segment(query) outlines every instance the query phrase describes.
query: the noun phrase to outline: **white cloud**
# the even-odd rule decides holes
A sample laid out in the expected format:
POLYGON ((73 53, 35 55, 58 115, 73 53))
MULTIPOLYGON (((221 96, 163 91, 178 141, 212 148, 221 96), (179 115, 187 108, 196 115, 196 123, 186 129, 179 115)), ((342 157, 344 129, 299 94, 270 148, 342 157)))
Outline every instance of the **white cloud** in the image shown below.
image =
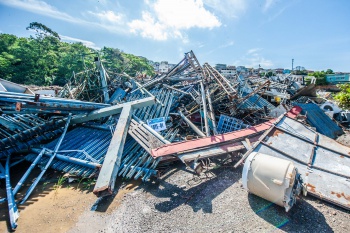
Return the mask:
POLYGON ((112 11, 106 11, 96 12, 88 11, 88 13, 96 17, 101 20, 101 21, 110 23, 115 24, 122 24, 124 19, 124 15, 122 14, 117 14, 112 11))
POLYGON ((268 21, 271 22, 272 21, 282 14, 289 6, 284 6, 286 7, 281 8, 277 13, 269 17, 268 21))
POLYGON ((152 15, 148 12, 142 12, 142 19, 140 20, 134 20, 129 23, 130 30, 132 33, 136 33, 140 31, 141 36, 147 38, 151 38, 157 40, 165 40, 168 38, 168 34, 166 31, 166 27, 155 20, 152 15))
POLYGON ((249 58, 246 59, 247 64, 244 66, 249 67, 258 67, 259 65, 264 68, 270 68, 274 65, 272 61, 265 58, 259 55, 254 55, 253 57, 249 58))
POLYGON ((146 4, 150 7, 151 11, 143 11, 141 19, 132 20, 128 25, 132 33, 140 34, 142 37, 149 38, 156 40, 166 40, 169 38, 179 38, 183 40, 183 42, 188 42, 187 36, 183 32, 184 30, 192 28, 208 28, 210 29, 221 26, 219 19, 213 14, 204 8, 202 0, 157 0, 153 2, 146 0, 146 4))
POLYGON ((248 67, 258 67, 259 65, 264 68, 269 68, 273 66, 274 65, 272 61, 264 58, 259 52, 260 51, 263 49, 257 48, 253 49, 251 49, 247 51, 247 56, 244 57, 244 62, 246 62, 245 66, 248 67))
POLYGON ((270 68, 274 66, 273 62, 263 57, 262 53, 261 55, 262 48, 252 48, 247 51, 246 54, 239 59, 234 62, 234 65, 240 65, 242 64, 247 67, 258 67, 259 65, 263 68, 270 68))
POLYGON ((247 52, 247 54, 253 54, 257 52, 263 50, 260 48, 251 48, 253 49, 249 49, 247 52))
POLYGON ((200 48, 204 47, 206 45, 203 43, 199 42, 198 44, 197 42, 197 47, 200 48))
POLYGON ((89 11, 88 14, 93 16, 99 20, 94 20, 94 21, 90 19, 91 17, 87 20, 75 17, 72 16, 64 12, 62 12, 57 9, 44 1, 36 0, 13 0, 9 1, 5 0, 0 0, 0 3, 6 5, 31 12, 49 17, 69 22, 83 24, 90 27, 93 26, 99 28, 103 28, 111 32, 118 33, 124 33, 127 31, 122 27, 125 25, 124 18, 123 14, 117 14, 112 11, 107 11, 93 12, 89 11))
POLYGON ((274 4, 279 0, 265 0, 265 2, 263 8, 263 12, 265 12, 270 9, 273 5, 274 4))
POLYGON ((25 10, 31 12, 39 14, 58 19, 66 21, 78 23, 82 23, 84 21, 83 20, 71 16, 65 13, 58 10, 52 6, 43 1, 35 0, 10 0, 12 1, 4 0, 0 0, 0 3, 9 6, 25 10))
MULTIPOLYGON (((56 8, 43 0, 0 0, 0 3, 8 6, 42 15, 64 21, 81 24, 85 26, 100 28, 107 30, 113 33, 125 34, 132 33, 147 38, 158 40, 166 40, 170 38, 176 38, 182 40, 183 43, 188 43, 189 41, 185 31, 192 28, 197 28, 210 29, 222 26, 218 18, 204 7, 203 0, 144 0, 147 8, 143 10, 141 18, 132 20, 128 20, 127 16, 110 8, 105 8, 106 10, 98 10, 92 11, 80 12, 81 18, 69 14, 61 10, 56 8)), ((104 6, 108 1, 103 1, 104 6)), ((119 9, 121 7, 116 3, 119 9)))
POLYGON ((226 48, 231 46, 234 45, 234 41, 230 41, 218 47, 221 48, 226 48))
POLYGON ((98 27, 103 28, 113 33, 119 33, 123 34, 128 33, 128 31, 125 27, 126 23, 126 17, 125 15, 121 13, 117 13, 113 11, 109 10, 110 11, 95 11, 97 12, 88 11, 87 13, 91 19, 91 16, 95 18, 97 20, 92 20, 95 21, 88 24, 93 25, 94 25, 98 27))
POLYGON ((203 0, 205 5, 206 5, 221 13, 227 17, 237 18, 238 16, 246 11, 247 7, 247 0, 203 0))
POLYGON ((80 42, 86 46, 90 48, 96 49, 100 49, 100 47, 97 47, 95 43, 94 42, 80 39, 67 36, 61 35, 60 36, 61 40, 68 42, 80 42))
POLYGON ((180 29, 188 29, 193 27, 204 28, 211 28, 216 27, 221 25, 217 17, 205 9, 202 0, 157 0, 153 6, 158 19, 161 22, 169 27, 180 29))

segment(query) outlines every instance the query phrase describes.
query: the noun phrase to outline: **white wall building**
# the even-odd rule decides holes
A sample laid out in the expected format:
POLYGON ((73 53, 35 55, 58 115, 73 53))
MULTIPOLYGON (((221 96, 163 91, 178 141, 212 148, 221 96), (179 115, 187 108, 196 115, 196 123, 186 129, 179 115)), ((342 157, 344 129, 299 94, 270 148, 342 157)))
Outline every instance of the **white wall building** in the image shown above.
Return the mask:
POLYGON ((169 70, 169 63, 166 61, 161 61, 159 65, 159 72, 162 73, 167 73, 169 70))
POLYGON ((220 73, 225 77, 229 76, 233 76, 237 74, 236 70, 232 69, 222 69, 220 73))

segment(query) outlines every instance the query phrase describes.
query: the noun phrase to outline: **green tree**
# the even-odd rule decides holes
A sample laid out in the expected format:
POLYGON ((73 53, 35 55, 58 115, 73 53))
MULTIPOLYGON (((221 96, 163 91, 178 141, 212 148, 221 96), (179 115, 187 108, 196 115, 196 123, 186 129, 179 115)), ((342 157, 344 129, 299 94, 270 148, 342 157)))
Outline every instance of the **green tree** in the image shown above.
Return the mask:
POLYGON ((307 71, 305 70, 298 70, 294 71, 296 75, 307 75, 307 71))
MULTIPOLYGON (((313 73, 308 74, 310 75, 308 76, 314 76, 316 79, 316 85, 327 85, 326 77, 326 73, 323 71, 317 71, 313 73)), ((311 80, 311 77, 307 77, 305 78, 306 84, 310 84, 311 80)))
POLYGON ((144 73, 151 76, 155 74, 154 71, 153 67, 150 65, 148 63, 147 59, 130 54, 123 53, 123 57, 127 64, 127 67, 125 72, 131 76, 136 76, 136 73, 139 72, 144 73))
POLYGON ((327 69, 325 73, 328 74, 334 74, 333 70, 331 69, 327 69))
POLYGON ((337 85, 340 89, 341 91, 337 94, 335 95, 334 99, 339 102, 339 106, 345 109, 350 109, 350 84, 349 83, 337 85))
POLYGON ((29 38, 20 38, 13 35, 5 34, 0 34, 0 77, 20 84, 49 85, 53 84, 58 85, 65 85, 72 77, 73 71, 76 74, 87 71, 90 72, 86 75, 99 75, 99 72, 95 70, 94 58, 99 54, 107 71, 114 73, 120 73, 125 72, 133 77, 139 72, 149 75, 154 75, 153 67, 149 65, 147 59, 130 54, 123 53, 120 49, 104 47, 100 52, 87 47, 81 43, 68 43, 60 41, 59 34, 43 24, 37 22, 33 22, 26 29, 36 31, 36 35, 29 38))
POLYGON ((114 48, 104 47, 101 51, 103 62, 104 65, 106 69, 112 72, 116 73, 120 73, 124 72, 124 69, 126 69, 127 64, 122 52, 118 49, 114 48))
POLYGON ((87 47, 80 42, 71 44, 63 42, 61 42, 58 50, 59 58, 59 62, 57 66, 57 72, 53 81, 53 84, 62 86, 66 84, 68 80, 72 77, 73 72, 77 73, 81 72, 85 70, 89 70, 94 68, 94 61, 93 57, 97 55, 96 51, 92 49, 87 47))
POLYGON ((16 57, 12 54, 13 50, 17 45, 16 40, 17 42, 17 37, 13 35, 5 34, 0 34, 0 77, 7 80, 10 80, 12 76, 13 72, 13 66, 16 62, 16 57))
POLYGON ((59 40, 60 40, 59 34, 48 27, 47 26, 37 22, 33 22, 25 29, 30 30, 35 30, 37 33, 37 38, 43 39, 44 38, 48 36, 54 37, 55 38, 59 40))

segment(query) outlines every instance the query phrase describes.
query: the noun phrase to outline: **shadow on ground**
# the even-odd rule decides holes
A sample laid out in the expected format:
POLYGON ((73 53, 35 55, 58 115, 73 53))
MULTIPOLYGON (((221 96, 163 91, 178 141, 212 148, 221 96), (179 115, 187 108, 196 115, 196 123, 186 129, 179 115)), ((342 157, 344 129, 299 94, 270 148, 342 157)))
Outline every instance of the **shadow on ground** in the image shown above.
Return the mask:
POLYGON ((255 213, 257 215, 275 227, 287 232, 305 232, 305 228, 310 232, 333 232, 332 228, 328 225, 324 216, 320 211, 315 208, 303 199, 299 199, 297 203, 289 212, 285 212, 285 209, 257 196, 253 194, 248 194, 249 205, 255 213))
POLYGON ((187 181, 186 187, 191 186, 188 190, 180 186, 171 184, 165 180, 168 177, 179 170, 185 170, 184 166, 175 166, 177 167, 160 180, 158 185, 145 185, 142 187, 145 191, 150 193, 158 198, 169 198, 171 199, 154 205, 158 211, 164 212, 168 212, 184 204, 191 206, 194 212, 202 210, 205 213, 212 213, 212 201, 219 195, 232 185, 237 182, 240 176, 232 172, 225 169, 215 169, 208 172, 203 176, 199 177, 195 175, 187 181))

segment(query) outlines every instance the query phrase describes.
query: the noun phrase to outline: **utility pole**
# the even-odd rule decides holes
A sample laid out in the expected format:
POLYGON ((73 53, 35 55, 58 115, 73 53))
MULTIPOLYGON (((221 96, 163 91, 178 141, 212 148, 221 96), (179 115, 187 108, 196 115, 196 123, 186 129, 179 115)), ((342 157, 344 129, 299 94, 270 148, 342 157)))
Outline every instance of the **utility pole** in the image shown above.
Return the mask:
POLYGON ((294 57, 292 60, 292 73, 294 69, 294 57))

